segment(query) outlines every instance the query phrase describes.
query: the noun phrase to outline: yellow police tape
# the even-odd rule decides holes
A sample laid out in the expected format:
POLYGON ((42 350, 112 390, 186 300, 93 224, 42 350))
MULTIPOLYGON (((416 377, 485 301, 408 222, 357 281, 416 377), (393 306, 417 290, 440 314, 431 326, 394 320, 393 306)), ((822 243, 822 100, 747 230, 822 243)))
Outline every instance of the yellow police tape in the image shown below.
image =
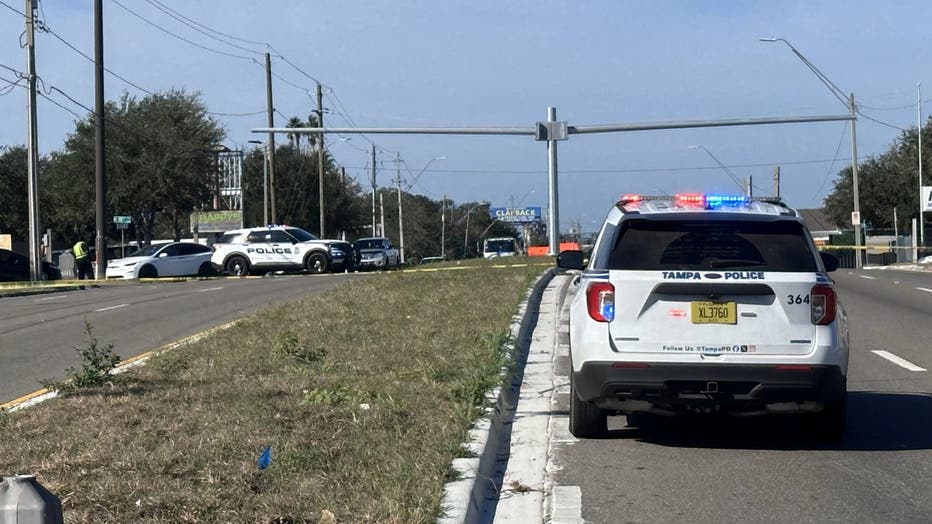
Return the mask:
MULTIPOLYGON (((816 245, 817 249, 821 250, 826 249, 826 250, 839 249, 866 250, 868 249, 880 251, 892 251, 893 249, 897 249, 897 247, 886 246, 878 245, 856 246, 840 245, 816 245)), ((901 249, 905 249, 908 247, 898 247, 901 249)))
MULTIPOLYGON (((90 279, 86 280, 68 279, 51 281, 29 282, 14 282, 0 283, 0 296, 6 291, 32 291, 53 290, 59 288, 93 287, 131 285, 135 283, 166 283, 209 280, 247 279, 260 279, 269 277, 259 275, 254 276, 172 277, 128 279, 117 278, 102 280, 90 279)), ((489 266, 474 265, 402 269, 397 271, 404 273, 450 271, 469 269, 523 267, 536 267, 553 266, 553 263, 528 263, 526 264, 501 264, 489 266)), ((297 273, 289 275, 274 275, 278 278, 307 276, 303 274, 297 273)), ((332 273, 313 276, 338 276, 346 273, 332 273)))

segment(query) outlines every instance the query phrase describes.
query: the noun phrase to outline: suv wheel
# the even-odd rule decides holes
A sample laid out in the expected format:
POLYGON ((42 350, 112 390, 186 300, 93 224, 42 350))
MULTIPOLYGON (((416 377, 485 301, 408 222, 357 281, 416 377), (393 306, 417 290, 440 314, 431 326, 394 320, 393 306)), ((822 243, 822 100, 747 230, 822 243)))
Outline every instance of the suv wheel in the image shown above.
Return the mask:
POLYGON ((569 429, 574 436, 580 438, 597 438, 605 436, 607 432, 607 412, 599 408, 592 403, 580 400, 577 395, 574 381, 572 377, 573 374, 571 370, 570 393, 570 406, 569 429))
POLYGON ((199 277, 209 277, 214 275, 214 271, 213 268, 209 262, 205 262, 199 267, 198 274, 199 277))
POLYGON ((151 265, 146 265, 139 269, 139 278, 157 278, 158 274, 157 270, 151 265))
POLYGON ((225 267, 226 273, 233 276, 244 276, 248 274, 249 270, 248 260, 241 256, 234 256, 227 260, 225 267))
POLYGON ((305 264, 308 272, 314 274, 326 273, 328 269, 328 262, 327 257, 324 253, 316 252, 310 254, 306 259, 305 264))

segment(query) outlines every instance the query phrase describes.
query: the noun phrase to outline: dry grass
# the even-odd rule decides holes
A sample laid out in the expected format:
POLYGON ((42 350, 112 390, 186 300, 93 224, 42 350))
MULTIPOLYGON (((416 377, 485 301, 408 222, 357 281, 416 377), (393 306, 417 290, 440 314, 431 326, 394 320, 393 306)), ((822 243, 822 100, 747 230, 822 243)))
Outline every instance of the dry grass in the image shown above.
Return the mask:
MULTIPOLYGON (((25 411, 0 415, 0 473, 33 473, 62 499, 67 522, 318 522, 331 511, 340 522, 431 522, 439 515, 443 484, 451 478, 450 461, 461 453, 460 443, 481 408, 482 394, 497 382, 510 320, 534 278, 545 269, 537 265, 494 269, 483 263, 471 270, 376 275, 341 287, 325 295, 270 309, 227 330, 189 346, 154 357, 148 365, 118 377, 106 387, 79 390, 25 411), (259 471, 255 460, 267 444, 274 450, 270 468, 259 471)), ((94 333, 105 344, 107 333, 94 333)))

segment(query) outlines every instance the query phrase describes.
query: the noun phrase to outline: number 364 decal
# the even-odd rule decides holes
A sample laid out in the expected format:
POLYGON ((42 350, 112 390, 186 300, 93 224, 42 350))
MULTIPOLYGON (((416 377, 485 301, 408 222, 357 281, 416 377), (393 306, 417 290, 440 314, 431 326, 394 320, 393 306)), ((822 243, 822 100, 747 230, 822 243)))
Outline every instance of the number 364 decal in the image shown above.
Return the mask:
POLYGON ((795 295, 789 294, 791 295, 787 295, 787 304, 810 304, 810 299, 809 295, 795 295))

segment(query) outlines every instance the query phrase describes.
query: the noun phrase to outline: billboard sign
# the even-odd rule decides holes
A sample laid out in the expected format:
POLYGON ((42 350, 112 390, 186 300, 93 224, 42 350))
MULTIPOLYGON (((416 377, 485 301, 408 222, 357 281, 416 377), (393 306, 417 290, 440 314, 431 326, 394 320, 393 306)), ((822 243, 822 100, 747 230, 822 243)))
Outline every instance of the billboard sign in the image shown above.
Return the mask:
POLYGON ((922 211, 932 211, 932 186, 922 186, 922 211))
POLYGON ((191 214, 191 231, 198 233, 222 233, 228 231, 242 228, 243 219, 241 210, 225 210, 221 211, 196 211, 191 214))
POLYGON ((541 207, 508 208, 501 207, 497 208, 490 208, 490 217, 501 222, 512 223, 531 223, 540 222, 541 218, 541 207))

